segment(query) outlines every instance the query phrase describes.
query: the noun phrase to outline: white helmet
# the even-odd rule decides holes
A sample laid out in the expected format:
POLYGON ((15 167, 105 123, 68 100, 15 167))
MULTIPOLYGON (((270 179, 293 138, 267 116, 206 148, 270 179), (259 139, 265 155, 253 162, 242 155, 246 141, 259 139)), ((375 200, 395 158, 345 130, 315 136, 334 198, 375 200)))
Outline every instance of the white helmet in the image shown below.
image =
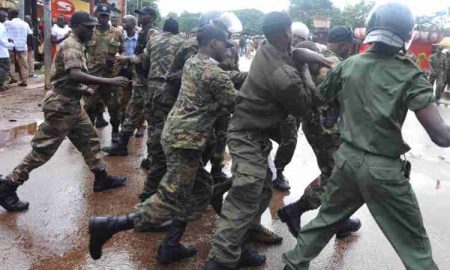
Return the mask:
POLYGON ((292 34, 296 36, 298 36, 305 40, 308 40, 309 38, 310 31, 308 27, 304 24, 300 22, 293 22, 291 27, 292 29, 292 34))

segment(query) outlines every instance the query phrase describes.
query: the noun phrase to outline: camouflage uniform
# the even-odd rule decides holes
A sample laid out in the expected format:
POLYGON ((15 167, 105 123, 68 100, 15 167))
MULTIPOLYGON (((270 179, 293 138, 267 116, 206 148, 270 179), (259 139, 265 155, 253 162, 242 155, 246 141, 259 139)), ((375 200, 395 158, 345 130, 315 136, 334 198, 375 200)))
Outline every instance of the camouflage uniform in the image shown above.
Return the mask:
POLYGON ((234 105, 236 91, 227 73, 218 67, 207 55, 198 54, 187 61, 183 72, 182 83, 179 96, 166 121, 161 140, 167 160, 167 171, 158 188, 158 192, 136 207, 138 215, 135 221, 135 228, 144 228, 150 223, 160 223, 174 218, 184 221, 191 221, 199 218, 201 213, 208 205, 212 192, 210 175, 205 171, 201 160, 201 156, 219 112, 225 110, 230 112, 234 105))
POLYGON ((286 119, 281 122, 280 129, 280 139, 279 146, 276 153, 274 161, 275 167, 278 171, 283 171, 285 167, 290 163, 294 154, 296 148, 298 136, 298 130, 300 126, 300 119, 296 118, 290 114, 286 119))
MULTIPOLYGON (((160 35, 150 38, 146 46, 145 55, 146 59, 145 62, 149 64, 148 83, 148 99, 152 100, 154 93, 164 85, 166 74, 179 48, 183 44, 184 40, 177 35, 175 35, 165 32, 160 35)), ((148 154, 152 161, 148 176, 144 186, 143 194, 148 194, 143 196, 143 198, 149 196, 156 191, 157 186, 165 172, 165 159, 160 141, 160 133, 162 130, 164 121, 160 122, 159 114, 155 120, 153 105, 152 102, 148 102, 147 108, 148 116, 147 115, 148 122, 147 135, 148 154), (159 131, 159 136, 154 133, 159 131)))
POLYGON ((437 53, 430 56, 430 63, 432 70, 432 77, 435 78, 436 82, 436 93, 435 91, 436 100, 440 100, 441 96, 445 89, 447 77, 446 79, 446 64, 447 58, 444 53, 437 54, 437 53))
POLYGON ((271 148, 271 143, 270 139, 279 137, 279 129, 282 120, 290 114, 297 116, 306 116, 310 110, 311 98, 305 89, 299 73, 296 69, 290 55, 284 54, 269 44, 264 44, 258 50, 252 64, 249 74, 237 96, 235 108, 230 124, 227 143, 232 159, 232 169, 233 181, 232 186, 223 204, 222 211, 209 255, 209 259, 221 265, 234 269, 237 265, 241 252, 241 246, 250 227, 255 224, 259 224, 262 213, 267 209, 272 195, 272 176, 268 164, 268 158, 271 148))
MULTIPOLYGON (((123 45, 122 32, 118 29, 111 26, 109 29, 102 33, 98 28, 94 30, 94 34, 92 39, 88 44, 88 49, 89 71, 91 75, 102 77, 111 78, 115 77, 119 74, 120 70, 114 68, 115 58, 116 54, 121 53, 123 49, 123 45)), ((116 87, 101 85, 99 85, 96 90, 96 94, 85 99, 85 109, 93 122, 96 116, 102 115, 102 108, 99 104, 99 102, 103 101, 108 109, 110 116, 110 122, 114 133, 119 131, 121 117, 120 113, 121 95, 121 91, 120 87, 116 87)))
POLYGON ((8 178, 14 183, 21 184, 29 178, 29 173, 34 169, 46 163, 54 154, 62 142, 67 137, 82 154, 86 163, 92 171, 102 171, 107 168, 101 157, 100 144, 100 140, 87 114, 81 106, 80 101, 83 89, 87 87, 78 82, 69 79, 68 71, 73 68, 80 68, 83 72, 87 71, 85 47, 77 39, 74 35, 70 35, 67 39, 62 42, 58 47, 51 70, 51 80, 53 85, 53 89, 47 93, 43 103, 43 108, 45 120, 39 127, 31 143, 33 149, 13 171, 8 178))

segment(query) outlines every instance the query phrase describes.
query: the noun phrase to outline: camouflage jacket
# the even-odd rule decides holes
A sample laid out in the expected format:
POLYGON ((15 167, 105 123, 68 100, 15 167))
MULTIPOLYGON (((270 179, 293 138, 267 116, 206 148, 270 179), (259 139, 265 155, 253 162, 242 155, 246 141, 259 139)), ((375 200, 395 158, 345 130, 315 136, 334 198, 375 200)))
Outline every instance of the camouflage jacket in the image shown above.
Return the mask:
MULTIPOLYGON (((93 37, 88 43, 88 62, 89 69, 91 73, 95 73, 101 71, 109 73, 118 73, 118 70, 114 70, 114 64, 116 60, 116 54, 120 54, 123 50, 123 36, 121 30, 117 28, 111 26, 108 30, 102 33, 99 29, 95 29, 93 37)), ((112 74, 115 76, 118 74, 112 74)))
POLYGON ((149 79, 164 79, 175 56, 179 48, 183 44, 184 40, 177 35, 170 34, 170 33, 165 32, 160 35, 153 36, 147 43, 146 48, 143 55, 148 59, 144 62, 149 64, 148 71, 149 69, 148 76, 149 79))
POLYGON ((162 135, 162 142, 166 147, 203 150, 212 130, 214 124, 221 111, 225 110, 229 112, 233 110, 236 94, 236 90, 227 72, 218 67, 218 63, 205 55, 199 53, 186 62, 182 78, 182 83, 179 95, 175 104, 170 112, 166 121, 162 135))
POLYGON ((139 32, 136 46, 135 51, 135 55, 132 57, 131 62, 133 65, 133 85, 140 86, 147 86, 148 69, 149 63, 142 63, 146 59, 144 54, 146 45, 151 37, 158 35, 160 33, 156 29, 152 28, 143 29, 139 32), (143 67, 148 67, 146 68, 143 67))
POLYGON ((437 53, 431 55, 429 60, 432 71, 433 72, 436 74, 443 72, 445 72, 446 66, 446 58, 445 54, 442 53, 438 55, 437 53))
POLYGON ((86 86, 77 81, 70 79, 68 72, 71 69, 76 68, 80 68, 83 72, 87 72, 86 51, 85 47, 72 33, 68 38, 58 45, 57 51, 55 55, 51 69, 51 81, 53 85, 53 90, 48 92, 44 100, 43 107, 43 111, 57 111, 69 113, 74 113, 80 111, 80 105, 79 101, 82 96, 82 90, 86 88, 86 86))

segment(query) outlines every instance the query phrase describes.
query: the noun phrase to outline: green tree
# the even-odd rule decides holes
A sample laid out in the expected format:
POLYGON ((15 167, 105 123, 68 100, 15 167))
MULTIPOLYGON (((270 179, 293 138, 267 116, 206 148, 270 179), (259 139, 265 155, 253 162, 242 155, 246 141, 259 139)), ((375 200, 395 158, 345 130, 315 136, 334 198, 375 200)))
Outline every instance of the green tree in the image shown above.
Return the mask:
POLYGON ((371 0, 367 1, 363 0, 360 0, 359 2, 353 5, 348 5, 343 9, 341 13, 341 17, 342 21, 339 22, 340 24, 352 27, 353 28, 364 27, 365 25, 365 21, 370 11, 374 6, 375 5, 375 1, 371 0))
POLYGON ((191 13, 184 11, 178 18, 178 22, 180 27, 180 31, 183 32, 187 32, 187 33, 191 32, 195 29, 198 28, 199 22, 200 13, 191 13))
POLYGON ((298 21, 302 22, 311 27, 313 22, 313 16, 316 15, 327 16, 331 16, 335 10, 331 1, 329 0, 290 0, 290 3, 288 12, 291 17, 294 21, 298 21))
POLYGON ((243 31, 242 33, 246 35, 253 35, 262 34, 262 21, 264 16, 264 12, 254 9, 242 9, 240 10, 236 10, 232 12, 240 19, 240 20, 243 25, 243 31))

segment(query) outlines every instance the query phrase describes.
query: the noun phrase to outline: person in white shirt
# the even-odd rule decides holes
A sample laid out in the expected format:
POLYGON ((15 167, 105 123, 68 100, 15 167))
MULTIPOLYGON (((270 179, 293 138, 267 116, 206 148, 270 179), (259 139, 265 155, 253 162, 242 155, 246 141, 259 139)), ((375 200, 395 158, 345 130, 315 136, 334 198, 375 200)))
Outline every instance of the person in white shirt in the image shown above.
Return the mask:
POLYGON ((5 26, 3 24, 6 20, 7 15, 5 11, 1 10, 3 11, 0 11, 0 92, 4 91, 7 89, 4 85, 9 73, 10 66, 9 49, 12 49, 14 46, 14 44, 8 41, 8 39, 5 26))
POLYGON ((11 64, 10 72, 9 72, 11 79, 10 83, 13 83, 17 81, 15 78, 16 70, 16 60, 19 68, 20 81, 19 86, 27 86, 28 72, 28 67, 27 54, 28 48, 27 41, 28 35, 31 35, 33 33, 29 25, 24 21, 18 18, 19 14, 17 10, 13 9, 8 9, 8 15, 9 21, 5 22, 5 25, 8 37, 14 43, 14 47, 10 54, 11 64))
POLYGON ((58 44, 68 37, 71 31, 70 27, 67 24, 64 16, 58 16, 56 22, 53 26, 51 30, 51 33, 52 43, 57 45, 58 44))

